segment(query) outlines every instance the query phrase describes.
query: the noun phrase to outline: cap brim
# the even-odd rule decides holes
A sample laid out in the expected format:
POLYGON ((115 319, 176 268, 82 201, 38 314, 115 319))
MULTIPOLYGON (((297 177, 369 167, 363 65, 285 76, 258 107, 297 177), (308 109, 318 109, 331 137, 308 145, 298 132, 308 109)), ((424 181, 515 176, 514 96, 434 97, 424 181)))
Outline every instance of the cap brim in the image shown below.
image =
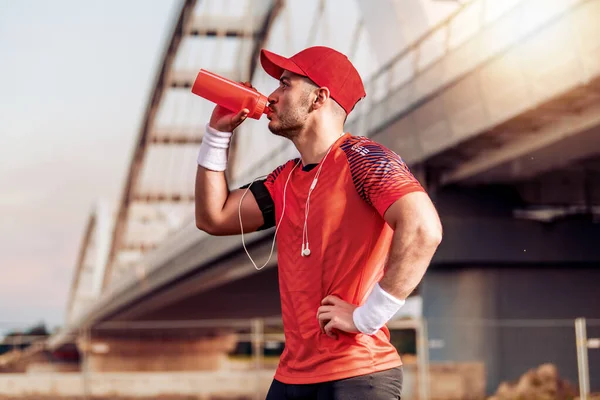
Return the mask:
POLYGON ((294 73, 299 75, 306 76, 306 74, 291 60, 264 49, 262 49, 260 55, 260 61, 263 68, 267 74, 278 80, 279 80, 284 71, 287 70, 294 73))

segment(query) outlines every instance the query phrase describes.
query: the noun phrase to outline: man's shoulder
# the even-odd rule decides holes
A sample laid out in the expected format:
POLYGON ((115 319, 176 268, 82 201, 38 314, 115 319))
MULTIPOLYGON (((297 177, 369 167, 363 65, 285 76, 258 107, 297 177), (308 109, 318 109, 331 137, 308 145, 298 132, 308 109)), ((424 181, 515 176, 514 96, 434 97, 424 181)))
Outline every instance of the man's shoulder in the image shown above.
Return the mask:
POLYGON ((300 158, 294 158, 296 159, 291 159, 280 165, 271 172, 268 176, 266 180, 267 182, 274 183, 276 179, 280 176, 282 172, 286 170, 291 169, 300 161, 300 158))
POLYGON ((365 163, 386 160, 396 159, 400 157, 395 152, 383 145, 365 136, 356 136, 350 135, 340 147, 346 154, 350 163, 365 163))

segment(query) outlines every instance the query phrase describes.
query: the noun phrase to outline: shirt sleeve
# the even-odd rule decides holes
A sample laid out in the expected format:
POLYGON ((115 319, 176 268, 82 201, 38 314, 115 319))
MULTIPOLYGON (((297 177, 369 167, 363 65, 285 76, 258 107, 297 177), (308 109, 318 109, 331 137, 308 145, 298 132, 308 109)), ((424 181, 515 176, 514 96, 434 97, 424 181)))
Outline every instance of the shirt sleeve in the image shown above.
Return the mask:
POLYGON ((293 160, 291 160, 283 164, 278 167, 268 175, 264 182, 264 184, 271 196, 271 198, 276 199, 277 197, 277 193, 276 182, 281 174, 289 165, 293 163, 293 160))
POLYGON ((393 203, 408 193, 420 191, 426 191, 410 171, 408 167, 399 155, 383 146, 366 138, 361 138, 346 144, 344 150, 347 155, 354 185, 358 193, 363 200, 374 207, 382 217, 393 203))
POLYGON ((277 195, 277 191, 275 183, 281 173, 291 161, 278 167, 268 175, 266 179, 256 181, 251 184, 244 185, 241 189, 250 188, 250 191, 253 195, 263 215, 264 224, 256 230, 258 231, 265 230, 275 226, 276 225, 275 216, 275 203, 274 199, 277 195))

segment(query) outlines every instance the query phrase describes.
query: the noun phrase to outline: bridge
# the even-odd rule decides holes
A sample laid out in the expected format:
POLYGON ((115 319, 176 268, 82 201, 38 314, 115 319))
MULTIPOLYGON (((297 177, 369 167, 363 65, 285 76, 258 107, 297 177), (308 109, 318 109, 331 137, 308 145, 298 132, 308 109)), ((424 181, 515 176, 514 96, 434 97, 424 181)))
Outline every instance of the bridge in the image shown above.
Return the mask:
MULTIPOLYGON (((277 0, 240 1, 243 7, 226 9, 228 2, 184 0, 174 22, 147 104, 120 200, 116 207, 100 203, 90 214, 74 275, 65 328, 49 341, 54 350, 68 343, 85 341, 87 331, 110 345, 111 351, 97 351, 94 368, 112 371, 129 364, 141 369, 142 354, 155 350, 157 330, 171 336, 168 322, 196 321, 194 338, 176 338, 179 347, 187 349, 188 359, 166 346, 161 357, 175 359, 193 369, 209 368, 219 355, 196 357, 208 342, 217 353, 229 347, 228 336, 217 332, 215 322, 279 317, 276 250, 267 267, 257 272, 246 256, 239 237, 213 237, 197 230, 193 216, 195 158, 213 105, 189 93, 197 71, 204 68, 238 81, 250 81, 259 91, 269 94, 276 84, 257 63, 261 47, 289 56, 307 46, 320 44, 334 47, 348 55, 364 78, 367 96, 350 116, 345 130, 372 138, 400 154, 432 196, 443 221, 445 237, 416 295, 422 302, 421 317, 427 323, 430 361, 484 361, 489 394, 503 380, 514 379, 527 370, 550 359, 558 362, 565 377, 577 382, 574 330, 564 325, 549 333, 544 324, 579 317, 600 318, 598 287, 600 270, 600 56, 600 0, 475 0, 469 1, 317 0, 300 2, 277 0), (501 329, 504 322, 534 321, 527 332, 501 329), (138 354, 124 352, 135 341, 138 354), (153 326, 154 336, 144 332, 144 326, 153 326)), ((232 189, 268 172, 297 154, 290 142, 271 135, 264 120, 245 123, 234 137, 227 176, 232 189)), ((247 235, 248 251, 262 264, 271 250, 273 230, 247 235)), ((600 365, 598 355, 590 354, 590 365, 600 365)), ((600 387, 599 374, 592 375, 592 387, 600 387)))

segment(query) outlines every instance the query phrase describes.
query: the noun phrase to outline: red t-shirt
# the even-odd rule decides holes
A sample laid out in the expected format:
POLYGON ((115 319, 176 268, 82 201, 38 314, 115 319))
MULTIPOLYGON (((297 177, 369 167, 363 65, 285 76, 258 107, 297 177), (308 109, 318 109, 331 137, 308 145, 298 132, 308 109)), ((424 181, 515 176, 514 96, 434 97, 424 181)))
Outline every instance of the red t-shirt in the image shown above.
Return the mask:
MULTIPOLYGON (((279 223, 284 204, 283 194, 286 181, 292 171, 286 190, 285 212, 277 234, 279 280, 282 314, 286 343, 275 377, 279 381, 291 384, 306 384, 335 380, 372 373, 401 365, 400 357, 389 341, 389 331, 386 326, 372 336, 339 332, 337 340, 321 333, 316 313, 323 298, 331 294, 355 305, 362 305, 375 284, 382 278, 391 242, 393 231, 382 217, 389 206, 407 193, 424 190, 400 157, 389 149, 365 137, 357 137, 346 133, 336 141, 325 159, 316 186, 311 194, 308 221, 308 236, 311 253, 309 257, 301 256, 306 201, 310 186, 321 164, 307 171, 300 165, 294 169, 298 159, 289 161, 275 170, 261 183, 267 190, 274 207, 274 222, 279 223)), ((264 214, 264 197, 259 203, 264 214)))

